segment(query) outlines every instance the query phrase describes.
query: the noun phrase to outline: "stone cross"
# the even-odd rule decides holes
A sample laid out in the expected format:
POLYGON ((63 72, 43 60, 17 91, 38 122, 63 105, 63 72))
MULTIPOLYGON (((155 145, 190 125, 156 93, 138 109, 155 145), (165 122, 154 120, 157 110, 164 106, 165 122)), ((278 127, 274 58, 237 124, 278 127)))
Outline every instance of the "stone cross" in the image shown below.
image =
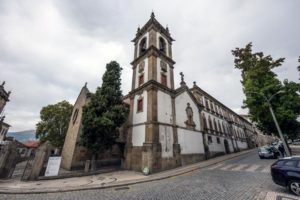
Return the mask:
POLYGON ((184 75, 181 71, 180 73, 181 78, 181 82, 184 82, 184 75))
POLYGON ((186 86, 186 83, 184 81, 184 75, 181 71, 180 73, 181 79, 180 85, 182 86, 186 86))

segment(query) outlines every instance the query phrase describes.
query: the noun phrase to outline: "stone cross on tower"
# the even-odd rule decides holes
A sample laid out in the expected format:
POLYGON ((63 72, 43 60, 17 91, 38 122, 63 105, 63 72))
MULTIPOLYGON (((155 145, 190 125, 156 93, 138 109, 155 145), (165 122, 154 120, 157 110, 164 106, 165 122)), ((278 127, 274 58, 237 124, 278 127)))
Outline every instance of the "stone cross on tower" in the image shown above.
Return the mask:
POLYGON ((185 86, 186 84, 184 80, 184 76, 183 72, 180 72, 181 80, 180 84, 181 86, 185 86))

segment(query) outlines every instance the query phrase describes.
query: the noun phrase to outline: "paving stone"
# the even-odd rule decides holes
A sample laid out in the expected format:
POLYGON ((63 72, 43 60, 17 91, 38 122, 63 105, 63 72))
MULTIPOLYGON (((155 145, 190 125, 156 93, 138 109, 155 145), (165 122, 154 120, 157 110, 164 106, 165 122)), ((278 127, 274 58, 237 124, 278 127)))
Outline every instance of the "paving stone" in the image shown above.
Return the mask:
POLYGON ((190 173, 162 180, 127 186, 127 189, 119 189, 115 188, 66 192, 42 194, 14 195, 0 195, 1 200, 23 199, 42 200, 54 200, 58 199, 71 200, 99 199, 104 200, 161 200, 192 200, 196 199, 205 200, 245 200, 264 199, 269 192, 277 192, 283 194, 292 195, 284 188, 276 185, 272 182, 271 177, 268 173, 263 173, 257 170, 263 170, 269 167, 275 160, 260 160, 257 156, 256 152, 230 160, 223 163, 216 168, 209 167, 202 169, 196 170, 190 173), (243 164, 251 166, 241 170, 232 170, 243 164), (246 171, 246 170, 251 168, 251 167, 256 170, 246 171), (225 167, 226 170, 221 170, 221 166, 225 167))

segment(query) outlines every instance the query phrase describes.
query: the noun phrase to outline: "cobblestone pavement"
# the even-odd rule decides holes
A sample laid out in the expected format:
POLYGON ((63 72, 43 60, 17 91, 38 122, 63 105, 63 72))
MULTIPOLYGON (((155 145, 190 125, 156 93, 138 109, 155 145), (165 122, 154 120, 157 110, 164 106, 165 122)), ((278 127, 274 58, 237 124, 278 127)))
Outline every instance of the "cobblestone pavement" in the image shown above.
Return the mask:
MULTIPOLYGON (((269 172, 269 167, 275 161, 266 159, 260 160, 255 152, 250 153, 219 164, 198 170, 179 176, 158 181, 132 185, 126 187, 103 189, 78 191, 57 193, 13 195, 0 195, 0 199, 23 199, 31 199, 35 200, 46 199, 68 199, 72 200, 97 199, 106 199, 115 200, 119 199, 126 200, 139 200, 150 199, 156 200, 161 199, 165 200, 172 199, 181 199, 188 200, 192 199, 217 200, 227 199, 232 200, 264 199, 269 194, 277 192, 287 195, 289 194, 286 189, 276 185, 272 181, 269 172)), ((294 195, 293 198, 297 199, 294 195)))

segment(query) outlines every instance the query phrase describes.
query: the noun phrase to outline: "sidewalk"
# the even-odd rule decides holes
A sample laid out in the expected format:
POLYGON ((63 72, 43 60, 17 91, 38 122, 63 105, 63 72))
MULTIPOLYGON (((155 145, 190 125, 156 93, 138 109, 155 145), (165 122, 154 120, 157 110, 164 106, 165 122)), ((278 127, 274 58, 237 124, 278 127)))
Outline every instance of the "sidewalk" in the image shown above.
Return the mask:
POLYGON ((254 150, 253 149, 231 154, 218 157, 204 161, 198 163, 177 168, 153 174, 146 176, 139 172, 129 171, 125 170, 114 172, 95 175, 80 177, 50 180, 31 181, 25 182, 20 181, 6 180, 0 181, 0 193, 5 194, 19 194, 38 193, 61 192, 80 190, 95 189, 100 189, 112 187, 123 187, 129 185, 146 182, 164 179, 175 176, 183 174, 218 163, 236 157, 247 154, 254 150))

